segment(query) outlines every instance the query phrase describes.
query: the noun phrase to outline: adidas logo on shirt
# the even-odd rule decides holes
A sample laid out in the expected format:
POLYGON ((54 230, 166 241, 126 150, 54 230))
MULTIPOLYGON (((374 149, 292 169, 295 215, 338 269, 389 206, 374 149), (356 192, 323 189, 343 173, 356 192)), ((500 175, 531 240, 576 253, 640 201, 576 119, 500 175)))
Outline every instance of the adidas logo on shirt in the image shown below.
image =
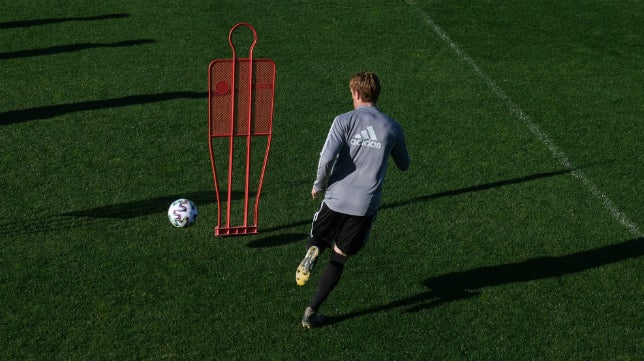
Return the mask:
POLYGON ((350 144, 353 145, 365 146, 377 149, 381 149, 382 145, 381 143, 377 142, 377 137, 372 126, 368 126, 365 130, 363 130, 358 134, 357 134, 350 140, 350 144))

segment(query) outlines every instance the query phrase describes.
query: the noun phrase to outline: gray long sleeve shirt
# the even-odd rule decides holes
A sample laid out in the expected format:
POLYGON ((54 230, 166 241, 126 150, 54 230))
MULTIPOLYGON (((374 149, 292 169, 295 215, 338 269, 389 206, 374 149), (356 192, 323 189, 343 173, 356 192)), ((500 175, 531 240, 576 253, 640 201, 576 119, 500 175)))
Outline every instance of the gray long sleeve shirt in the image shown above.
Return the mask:
POLYGON ((380 202, 384 179, 390 154, 399 169, 404 171, 409 168, 410 160, 402 128, 397 122, 373 106, 361 106, 353 111, 337 116, 334 120, 320 155, 316 179, 313 186, 315 191, 325 191, 324 201, 329 208, 337 212, 359 216, 377 213, 380 202))

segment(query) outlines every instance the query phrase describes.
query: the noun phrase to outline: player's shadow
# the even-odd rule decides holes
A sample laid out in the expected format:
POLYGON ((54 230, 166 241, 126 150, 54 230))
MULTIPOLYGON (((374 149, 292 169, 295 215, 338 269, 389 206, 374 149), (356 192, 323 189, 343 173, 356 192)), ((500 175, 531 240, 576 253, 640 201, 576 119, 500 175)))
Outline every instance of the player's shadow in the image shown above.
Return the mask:
POLYGON ((152 39, 137 39, 133 40, 129 40, 117 42, 103 43, 79 43, 75 44, 54 46, 43 48, 30 49, 7 52, 0 52, 0 60, 14 59, 19 58, 26 58, 53 55, 80 51, 98 48, 107 48, 124 47, 140 45, 153 43, 156 41, 152 39))
POLYGON ((644 237, 639 237, 628 241, 561 256, 534 258, 518 262, 491 266, 485 266, 463 271, 454 272, 425 279, 422 284, 430 290, 416 295, 371 308, 360 310, 329 318, 327 325, 379 312, 400 308, 407 312, 415 312, 434 308, 440 305, 477 296, 486 288, 509 284, 563 276, 630 259, 641 257, 644 253, 644 237))
POLYGON ((462 292, 513 283, 530 281, 540 279, 559 277, 584 271, 608 264, 615 263, 644 255, 644 238, 640 237, 620 243, 610 245, 560 256, 548 256, 533 258, 518 262, 492 266, 485 266, 465 271, 451 273, 426 279, 423 284, 438 293, 445 293, 462 292))
POLYGON ((55 24, 69 22, 94 21, 112 19, 125 18, 129 17, 129 14, 121 13, 116 13, 114 14, 109 14, 93 16, 70 17, 54 18, 48 18, 28 20, 15 21, 7 22, 0 22, 0 29, 23 28, 52 24, 55 24))
POLYGON ((162 93, 126 96, 117 98, 100 100, 79 102, 74 103, 37 107, 27 109, 4 112, 0 112, 0 126, 29 121, 45 119, 76 112, 87 111, 146 104, 181 99, 204 99, 208 97, 208 92, 180 91, 162 93))

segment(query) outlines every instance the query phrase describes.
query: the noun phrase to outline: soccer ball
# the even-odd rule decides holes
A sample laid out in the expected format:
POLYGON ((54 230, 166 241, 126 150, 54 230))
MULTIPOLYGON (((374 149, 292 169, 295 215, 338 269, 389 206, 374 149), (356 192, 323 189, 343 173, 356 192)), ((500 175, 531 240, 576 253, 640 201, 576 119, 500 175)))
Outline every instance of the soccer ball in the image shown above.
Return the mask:
POLYGON ((168 218, 172 225, 176 227, 183 228, 187 227, 195 223, 198 217, 198 213, 196 205, 189 199, 182 198, 174 201, 170 206, 168 210, 168 218))

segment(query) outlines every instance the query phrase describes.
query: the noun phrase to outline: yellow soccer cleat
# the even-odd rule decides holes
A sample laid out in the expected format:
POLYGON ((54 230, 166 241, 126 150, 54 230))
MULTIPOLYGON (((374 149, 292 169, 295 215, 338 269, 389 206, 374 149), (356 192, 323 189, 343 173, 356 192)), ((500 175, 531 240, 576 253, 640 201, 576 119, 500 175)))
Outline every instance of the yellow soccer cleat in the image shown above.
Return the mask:
POLYGON ((317 260, 320 253, 318 246, 311 246, 307 251, 306 255, 300 263, 297 268, 296 273, 296 283, 300 286, 305 285, 309 278, 312 270, 317 260))

